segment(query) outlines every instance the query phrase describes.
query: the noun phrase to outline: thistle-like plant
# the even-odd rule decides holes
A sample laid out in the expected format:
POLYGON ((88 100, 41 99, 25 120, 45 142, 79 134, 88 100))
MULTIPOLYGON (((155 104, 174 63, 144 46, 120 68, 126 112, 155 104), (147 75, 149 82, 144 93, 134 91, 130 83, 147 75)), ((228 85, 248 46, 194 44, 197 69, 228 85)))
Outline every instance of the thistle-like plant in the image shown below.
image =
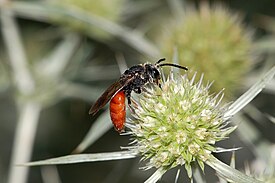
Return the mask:
POLYGON ((165 172, 174 167, 178 167, 185 166, 189 177, 192 177, 192 173, 193 165, 197 162, 203 170, 205 163, 217 171, 219 175, 231 182, 260 182, 223 163, 213 156, 213 152, 227 151, 227 150, 216 147, 215 143, 226 138, 236 127, 228 127, 228 120, 254 98, 264 88, 266 83, 272 79, 275 73, 275 67, 274 67, 262 77, 244 94, 232 104, 227 107, 221 105, 222 93, 214 95, 209 93, 210 84, 205 86, 202 84, 203 76, 197 83, 194 76, 191 80, 185 75, 173 75, 163 82, 162 90, 157 87, 148 88, 138 99, 133 117, 126 125, 129 129, 126 133, 131 135, 133 140, 128 147, 125 147, 126 151, 106 153, 101 153, 72 155, 24 164, 29 166, 53 164, 67 164, 72 163, 101 161, 127 159, 141 156, 141 160, 148 160, 145 170, 154 167, 158 170, 145 182, 155 182, 159 180, 165 172))

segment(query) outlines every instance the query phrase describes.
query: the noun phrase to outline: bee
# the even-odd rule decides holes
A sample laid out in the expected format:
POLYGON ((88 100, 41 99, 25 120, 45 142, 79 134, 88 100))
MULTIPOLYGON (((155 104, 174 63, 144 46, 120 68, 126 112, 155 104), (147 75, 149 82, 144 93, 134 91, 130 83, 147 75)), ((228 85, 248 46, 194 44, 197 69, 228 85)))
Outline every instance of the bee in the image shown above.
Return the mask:
POLYGON ((124 72, 117 81, 107 88, 105 92, 101 95, 89 111, 89 114, 94 115, 101 109, 110 101, 110 116, 115 129, 120 133, 124 131, 125 120, 126 118, 126 113, 125 98, 127 98, 129 110, 133 111, 131 104, 131 92, 133 91, 139 95, 144 90, 144 86, 149 83, 154 84, 161 88, 161 75, 160 68, 164 66, 169 66, 176 67, 181 69, 188 70, 187 68, 176 64, 168 63, 161 63, 166 60, 163 58, 159 60, 154 64, 148 63, 136 65, 131 67, 124 72))

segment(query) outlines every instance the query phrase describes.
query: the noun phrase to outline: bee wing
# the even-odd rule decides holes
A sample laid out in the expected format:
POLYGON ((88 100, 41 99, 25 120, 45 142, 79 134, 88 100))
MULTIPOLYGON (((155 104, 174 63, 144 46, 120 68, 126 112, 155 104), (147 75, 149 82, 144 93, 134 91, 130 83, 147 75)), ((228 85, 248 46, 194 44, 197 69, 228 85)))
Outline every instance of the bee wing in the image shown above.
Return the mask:
POLYGON ((89 114, 94 115, 102 108, 103 108, 114 95, 124 87, 122 86, 126 86, 122 84, 121 84, 119 80, 117 81, 107 88, 105 92, 102 94, 91 108, 89 111, 89 114))

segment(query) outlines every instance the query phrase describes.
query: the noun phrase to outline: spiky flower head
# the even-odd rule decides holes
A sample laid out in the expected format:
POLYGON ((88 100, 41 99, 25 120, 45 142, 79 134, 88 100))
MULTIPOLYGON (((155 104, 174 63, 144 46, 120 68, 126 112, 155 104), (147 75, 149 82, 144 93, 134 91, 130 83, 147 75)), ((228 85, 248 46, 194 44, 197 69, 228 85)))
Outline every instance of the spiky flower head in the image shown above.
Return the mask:
POLYGON ((190 81, 186 75, 183 76, 173 76, 163 83, 162 89, 155 87, 148 89, 139 98, 139 104, 135 108, 134 120, 128 126, 131 130, 134 138, 135 146, 142 155, 144 160, 150 159, 145 169, 155 167, 167 170, 177 166, 184 165, 190 178, 192 175, 192 163, 197 162, 203 170, 204 168, 204 162, 210 158, 212 152, 216 150, 215 143, 223 139, 233 131, 233 127, 225 128, 226 124, 223 116, 225 108, 220 106, 222 96, 221 92, 214 96, 209 94, 210 84, 203 86, 202 82, 203 76, 198 83, 194 83, 195 75, 190 81))
POLYGON ((68 6, 73 6, 85 11, 90 12, 98 16, 104 17, 105 18, 109 20, 116 21, 119 19, 119 16, 122 9, 122 7, 124 0, 111 0, 113 1, 105 0, 96 1, 94 0, 59 0, 59 3, 68 6))
POLYGON ((241 86, 241 77, 249 70, 251 62, 251 56, 250 51, 252 47, 252 40, 251 31, 248 31, 241 22, 241 18, 235 14, 231 13, 221 6, 211 7, 205 3, 201 5, 198 10, 188 7, 185 12, 183 17, 176 17, 171 24, 165 25, 164 32, 156 39, 163 55, 169 59, 173 58, 175 47, 178 51, 180 64, 188 66, 194 70, 205 74, 206 80, 215 80, 215 84, 211 90, 216 92, 221 90, 222 88, 226 88, 225 94, 226 98, 232 96, 236 90, 238 86, 241 86), (219 77, 219 81, 215 79, 219 77))

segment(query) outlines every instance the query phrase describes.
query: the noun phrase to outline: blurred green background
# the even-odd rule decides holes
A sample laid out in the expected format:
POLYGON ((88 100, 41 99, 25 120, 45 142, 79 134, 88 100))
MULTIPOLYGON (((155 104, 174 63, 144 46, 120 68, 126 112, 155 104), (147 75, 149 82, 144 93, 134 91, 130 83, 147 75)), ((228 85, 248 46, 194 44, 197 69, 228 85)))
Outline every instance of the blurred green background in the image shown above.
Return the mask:
MULTIPOLYGON (((108 118, 108 113, 103 110, 95 117, 89 116, 88 111, 92 104, 109 85, 118 79, 120 75, 126 68, 140 63, 149 62, 153 63, 164 56, 170 62, 177 62, 189 68, 190 75, 197 71, 199 75, 204 72, 206 80, 214 80, 213 93, 225 88, 225 101, 234 100, 250 87, 258 77, 275 64, 275 2, 271 0, 207 1, 157 0, 104 0, 100 1, 90 0, 49 0, 15 1, 1 0, 0 5, 1 21, 0 56, 0 182, 7 182, 12 157, 30 150, 30 161, 38 160, 71 154, 84 138, 93 124, 103 125, 98 139, 84 150, 84 153, 119 151, 121 146, 128 146, 129 136, 121 136, 110 126, 111 122, 108 118), (106 116, 103 124, 98 122, 101 116, 106 116), (13 143, 19 133, 18 141, 21 145, 13 143)), ((275 167, 274 146, 275 86, 273 82, 233 121, 241 126, 229 140, 224 141, 220 146, 227 147, 244 147, 236 153, 236 166, 240 171, 245 168, 254 170, 257 176, 273 177, 275 167)), ((93 182, 143 182, 152 174, 153 170, 145 171, 139 169, 142 165, 137 158, 130 160, 62 165, 50 167, 31 167, 26 181, 31 183, 48 182, 80 183, 93 182)), ((176 171, 169 171, 160 182, 172 182, 176 175, 176 171)), ((211 182, 216 180, 214 171, 206 168, 205 179, 211 182)), ((231 153, 224 153, 218 157, 229 164, 231 153)), ((179 180, 185 181, 187 176, 181 176, 179 180)))

